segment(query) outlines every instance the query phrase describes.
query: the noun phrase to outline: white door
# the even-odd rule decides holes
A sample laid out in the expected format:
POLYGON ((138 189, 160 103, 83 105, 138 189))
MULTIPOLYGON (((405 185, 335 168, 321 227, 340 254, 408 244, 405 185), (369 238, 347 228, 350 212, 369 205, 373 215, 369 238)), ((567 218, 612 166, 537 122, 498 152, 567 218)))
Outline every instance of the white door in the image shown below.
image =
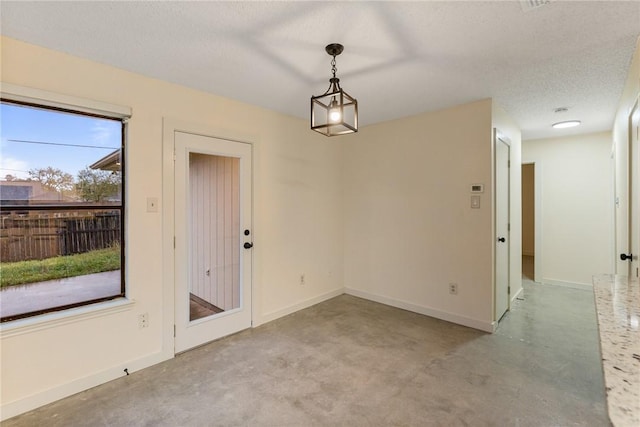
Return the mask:
POLYGON ((626 255, 631 254, 631 259, 627 259, 629 261, 629 269, 628 273, 629 277, 639 278, 640 234, 640 175, 639 171, 640 165, 640 148, 639 144, 640 134, 640 104, 636 103, 630 117, 629 140, 629 243, 629 250, 626 255))
POLYGON ((251 267, 252 263, 251 204, 251 148, 250 144, 181 132, 175 132, 175 304, 175 353, 180 352, 250 327, 251 323, 251 267))
POLYGON ((509 307, 509 300, 510 286, 509 282, 510 230, 510 211, 509 207, 510 179, 509 173, 510 167, 510 148, 509 141, 502 137, 494 130, 495 152, 495 266, 495 320, 499 321, 509 307))

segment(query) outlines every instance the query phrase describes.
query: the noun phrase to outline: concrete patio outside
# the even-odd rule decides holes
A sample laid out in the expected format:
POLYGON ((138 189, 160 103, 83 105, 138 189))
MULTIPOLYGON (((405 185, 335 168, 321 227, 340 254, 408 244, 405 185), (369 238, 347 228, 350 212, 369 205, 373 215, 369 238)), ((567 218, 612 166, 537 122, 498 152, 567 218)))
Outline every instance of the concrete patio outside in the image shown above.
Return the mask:
POLYGON ((22 285, 8 287, 0 289, 0 314, 2 318, 20 314, 92 300, 118 294, 120 290, 120 270, 106 272, 22 285))

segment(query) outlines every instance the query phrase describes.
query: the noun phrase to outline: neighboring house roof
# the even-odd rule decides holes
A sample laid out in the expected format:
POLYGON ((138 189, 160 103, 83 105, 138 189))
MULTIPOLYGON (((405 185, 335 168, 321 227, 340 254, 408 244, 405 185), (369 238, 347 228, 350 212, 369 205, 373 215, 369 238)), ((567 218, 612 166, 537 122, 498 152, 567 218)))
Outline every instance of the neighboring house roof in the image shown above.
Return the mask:
POLYGON ((92 169, 97 169, 111 171, 121 171, 120 154, 120 150, 118 149, 107 155, 102 158, 88 167, 92 169))

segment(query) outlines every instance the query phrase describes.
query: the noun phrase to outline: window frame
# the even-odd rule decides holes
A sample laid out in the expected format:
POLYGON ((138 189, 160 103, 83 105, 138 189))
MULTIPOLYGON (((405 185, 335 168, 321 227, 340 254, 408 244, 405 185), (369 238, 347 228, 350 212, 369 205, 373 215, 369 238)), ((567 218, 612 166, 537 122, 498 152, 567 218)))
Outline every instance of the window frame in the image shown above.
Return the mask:
POLYGON ((121 123, 120 151, 121 175, 121 199, 119 205, 109 204, 85 204, 81 203, 67 204, 3 205, 2 211, 19 210, 24 211, 83 210, 106 209, 120 212, 120 293, 115 295, 24 313, 4 317, 0 319, 0 324, 6 325, 17 320, 23 320, 53 313, 57 313, 121 299, 126 301, 127 293, 126 274, 127 270, 126 257, 126 234, 128 221, 127 214, 127 180, 126 155, 128 122, 131 116, 131 108, 62 95, 30 88, 22 87, 2 82, 0 88, 0 102, 10 104, 84 116, 116 121, 121 123))

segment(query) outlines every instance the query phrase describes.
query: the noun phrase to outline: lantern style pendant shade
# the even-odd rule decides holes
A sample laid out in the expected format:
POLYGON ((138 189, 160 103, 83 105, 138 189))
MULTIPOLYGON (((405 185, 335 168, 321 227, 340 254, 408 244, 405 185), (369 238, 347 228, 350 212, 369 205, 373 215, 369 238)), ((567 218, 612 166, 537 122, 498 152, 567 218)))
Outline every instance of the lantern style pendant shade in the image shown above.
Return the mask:
POLYGON ((343 51, 343 46, 340 44, 329 44, 325 49, 329 55, 333 56, 332 65, 332 70, 333 76, 329 81, 329 87, 325 93, 321 95, 311 97, 311 129, 320 133, 326 136, 333 136, 357 132, 358 128, 358 111, 357 100, 349 95, 340 87, 339 80, 336 76, 335 57, 343 51))

